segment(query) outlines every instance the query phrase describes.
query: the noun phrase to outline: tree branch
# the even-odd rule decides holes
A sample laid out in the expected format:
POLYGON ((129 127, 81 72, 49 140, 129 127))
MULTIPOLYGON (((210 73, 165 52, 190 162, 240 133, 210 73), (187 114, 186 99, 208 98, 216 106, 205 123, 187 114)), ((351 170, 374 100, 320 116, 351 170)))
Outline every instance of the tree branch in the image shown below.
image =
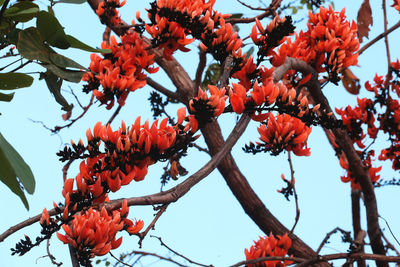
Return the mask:
MULTIPOLYGON (((244 132, 251 118, 246 114, 243 115, 232 131, 227 141, 224 145, 214 157, 198 171, 192 175, 180 184, 166 191, 146 196, 128 198, 127 202, 129 206, 138 205, 145 205, 166 204, 175 202, 184 195, 195 185, 211 173, 216 168, 218 164, 226 155, 244 132)), ((9 236, 17 231, 22 229, 40 220, 41 214, 37 215, 11 227, 0 235, 0 242, 4 241, 9 236)), ((116 199, 105 204, 106 210, 114 210, 120 208, 124 199, 116 199)), ((58 213, 54 208, 48 211, 49 215, 52 216, 63 212, 64 208, 60 206, 60 210, 58 213)))
MULTIPOLYGON (((349 170, 360 185, 364 196, 364 201, 366 208, 367 223, 368 233, 372 249, 374 253, 384 255, 386 254, 381 237, 381 230, 379 225, 377 203, 373 185, 369 176, 368 169, 364 166, 353 145, 346 131, 342 129, 333 129, 332 132, 338 145, 339 145, 345 154, 349 163, 349 170)), ((284 63, 274 71, 274 79, 279 80, 282 78, 287 71, 293 69, 301 72, 305 75, 312 73, 308 86, 309 91, 316 104, 321 104, 320 109, 328 113, 333 112, 326 98, 322 92, 316 71, 303 60, 287 57, 284 63)), ((383 266, 388 267, 387 263, 378 263, 377 263, 379 267, 383 266)), ((336 120, 336 117, 332 114, 332 118, 336 120)))

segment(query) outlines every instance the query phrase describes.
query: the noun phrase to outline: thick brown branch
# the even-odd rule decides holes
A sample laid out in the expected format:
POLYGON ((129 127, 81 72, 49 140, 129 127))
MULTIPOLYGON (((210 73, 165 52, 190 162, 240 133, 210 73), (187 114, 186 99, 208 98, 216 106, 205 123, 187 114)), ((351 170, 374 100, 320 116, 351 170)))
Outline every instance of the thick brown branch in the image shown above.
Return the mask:
MULTIPOLYGON (((352 220, 354 237, 356 240, 359 235, 359 233, 364 232, 361 228, 360 209, 360 191, 358 190, 351 190, 351 198, 352 216, 352 220)), ((366 265, 365 261, 364 260, 361 260, 357 261, 357 266, 360 267, 365 267, 366 265)), ((360 245, 360 251, 358 252, 364 252, 364 245, 362 242, 360 245)))
MULTIPOLYGON (((334 135, 337 143, 345 154, 349 163, 349 170, 361 186, 364 197, 364 201, 366 209, 368 233, 370 240, 372 249, 375 254, 386 255, 381 236, 381 230, 379 225, 377 204, 373 185, 369 176, 368 169, 363 165, 361 160, 353 146, 353 144, 345 130, 341 129, 333 129, 332 132, 334 135)), ((288 70, 293 69, 302 72, 305 76, 312 72, 312 76, 308 86, 309 91, 316 104, 321 104, 320 109, 328 113, 333 112, 326 98, 322 92, 316 71, 303 60, 287 57, 284 64, 277 68, 274 73, 274 79, 280 80, 288 70)), ((388 266, 387 263, 381 263, 377 262, 378 266, 388 266)), ((331 117, 335 119, 334 115, 331 117)))

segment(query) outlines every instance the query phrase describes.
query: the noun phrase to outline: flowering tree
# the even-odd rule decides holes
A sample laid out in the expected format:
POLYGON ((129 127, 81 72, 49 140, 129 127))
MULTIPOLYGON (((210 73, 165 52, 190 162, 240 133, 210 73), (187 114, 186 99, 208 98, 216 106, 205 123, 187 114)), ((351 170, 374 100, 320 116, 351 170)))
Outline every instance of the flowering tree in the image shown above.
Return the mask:
MULTIPOLYGON (((42 229, 36 238, 25 237, 12 248, 12 254, 23 255, 54 235, 69 247, 73 266, 92 266, 94 257, 106 255, 123 244, 121 232, 139 237, 139 246, 166 210, 217 168, 231 191, 246 213, 264 234, 252 244, 244 244, 244 260, 234 266, 329 266, 330 260, 345 259, 348 267, 356 261, 359 266, 366 266, 366 260, 374 260, 377 266, 389 266, 389 262, 400 262, 400 256, 392 256, 388 250, 398 251, 382 234, 375 192, 376 187, 399 182, 381 178, 382 161, 390 161, 394 171, 400 170, 400 83, 400 62, 391 59, 387 36, 400 25, 386 29, 386 4, 383 0, 385 27, 382 34, 360 48, 360 41, 367 36, 372 19, 369 1, 364 1, 358 13, 358 23, 348 20, 344 10, 338 11, 320 1, 300 1, 309 9, 306 29, 297 29, 292 17, 282 15, 289 9, 293 11, 300 7, 274 0, 255 17, 244 18, 239 15, 222 14, 215 9, 215 1, 158 0, 150 4, 144 17, 138 12, 130 24, 123 21, 117 12, 126 2, 89 0, 89 5, 107 27, 100 49, 94 49, 65 33, 52 11, 53 1, 48 12, 39 10, 35 4, 22 2, 9 7, 6 0, 1 9, 10 26, 5 31, 4 48, 15 43, 21 57, 47 68, 42 77, 66 112, 64 120, 70 119, 72 106, 67 103, 60 92, 62 80, 77 82, 83 80, 83 92, 91 95, 90 102, 79 116, 63 126, 58 126, 52 131, 57 132, 72 125, 83 116, 96 100, 106 110, 118 105, 110 120, 105 124, 98 122, 86 130, 86 139, 70 143, 56 154, 64 162, 62 200, 51 209, 15 225, 0 235, 0 241, 32 224, 40 224, 42 229), (306 144, 313 127, 322 127, 345 173, 341 180, 350 183, 352 195, 353 234, 338 228, 327 234, 316 252, 294 233, 300 214, 291 157, 309 157, 312 149, 306 144), (275 156, 284 153, 288 154, 290 179, 282 178, 287 186, 278 191, 288 199, 294 197, 297 212, 294 225, 289 230, 267 209, 238 168, 230 151, 251 121, 258 122, 259 139, 244 145, 243 152, 255 154, 263 152, 275 156), (377 75, 361 89, 358 79, 349 68, 358 64, 358 56, 381 38, 385 38, 388 67, 382 76, 377 75), (117 129, 110 126, 129 97, 146 85, 154 89, 149 98, 155 120, 151 123, 138 117, 131 126, 122 121, 117 129), (163 185, 182 176, 183 181, 167 190, 141 197, 129 195, 117 200, 112 195, 123 187, 136 182, 145 183, 151 165, 165 164, 161 181, 163 185), (346 90, 354 94, 365 89, 370 92, 369 98, 358 98, 356 106, 336 107, 334 111, 321 89, 329 83, 338 85, 341 81, 346 90), (211 155, 211 160, 198 171, 185 178, 187 172, 181 163, 193 146, 211 155), (173 55, 189 52, 188 44, 197 43, 199 60, 193 80, 173 55), (85 68, 75 62, 56 53, 51 47, 63 49, 73 47, 94 52, 89 67, 85 68), (349 250, 343 253, 320 255, 320 251, 333 233, 342 232, 344 242, 349 242, 349 250), (152 222, 130 218, 128 209, 138 205, 153 206, 157 212, 152 222), (225 142, 217 118, 232 112, 241 117, 225 142), (150 77, 162 68, 177 89, 172 91, 150 77), (36 27, 17 29, 18 22, 36 19, 36 27), (366 230, 361 228, 360 197, 365 205, 366 230), (78 174, 70 179, 68 172, 72 162, 78 162, 78 174), (251 32, 242 33, 237 25, 253 23, 251 32), (179 104, 175 116, 166 110, 167 104, 179 104), (378 138, 386 140, 383 149, 373 146, 378 138), (204 139, 208 149, 201 148, 196 142, 201 135, 204 139), (216 62, 206 69, 207 56, 216 62), (250 44, 256 48, 254 53, 243 48, 250 44), (364 246, 371 249, 372 253, 364 252, 364 246)), ((52 263, 59 265, 53 255, 48 252, 52 263)), ((400 10, 399 4, 396 0, 391 7, 400 10)))

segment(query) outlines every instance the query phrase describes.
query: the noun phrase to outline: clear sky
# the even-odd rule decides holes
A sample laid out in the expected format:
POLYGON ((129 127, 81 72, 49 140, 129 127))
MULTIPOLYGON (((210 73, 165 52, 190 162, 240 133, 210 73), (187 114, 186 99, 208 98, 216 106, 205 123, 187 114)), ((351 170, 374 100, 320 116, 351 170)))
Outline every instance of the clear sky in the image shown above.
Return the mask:
MULTIPOLYGON (((5 137, 20 153, 33 170, 37 185, 34 195, 28 195, 30 210, 26 211, 21 201, 4 186, 0 185, 0 210, 2 214, 0 222, 0 233, 17 223, 42 211, 44 207, 51 208, 53 201, 62 201, 62 165, 55 154, 70 140, 85 139, 85 131, 99 121, 106 122, 113 112, 95 104, 84 118, 69 129, 62 130, 59 134, 53 135, 40 124, 30 120, 40 121, 50 128, 63 124, 60 107, 54 100, 43 81, 36 80, 31 88, 17 90, 12 103, 0 103, 0 131, 5 137)), ((226 266, 244 259, 244 249, 249 248, 262 232, 246 215, 218 172, 214 171, 211 175, 202 181, 176 203, 171 204, 156 225, 156 229, 149 233, 160 237, 174 249, 195 261, 216 266, 226 266)), ((293 157, 301 215, 295 233, 315 250, 327 233, 338 226, 348 231, 352 230, 350 206, 350 185, 340 182, 340 176, 344 174, 322 130, 315 126, 309 140, 311 157, 293 157)), ((241 148, 248 142, 257 140, 256 124, 252 122, 233 150, 236 162, 268 209, 287 227, 291 228, 295 215, 295 201, 289 202, 275 191, 285 185, 279 177, 282 173, 289 177, 290 173, 285 153, 275 158, 265 154, 252 155, 243 153, 241 148)), ((55 12, 66 32, 93 46, 100 46, 104 28, 88 5, 66 5, 60 4, 55 6, 55 12)), ((33 239, 39 234, 40 227, 36 225, 17 232, 0 245, 1 266, 52 266, 49 259, 40 257, 46 254, 45 244, 21 257, 10 255, 10 248, 27 233, 33 239)), ((377 73, 383 75, 388 70, 383 40, 364 52, 359 59, 359 67, 351 68, 363 84, 377 73)), ((118 128, 122 119, 129 125, 140 115, 145 119, 153 120, 147 100, 151 88, 147 86, 129 95, 126 105, 113 123, 113 128, 118 128)), ((389 222, 395 236, 400 236, 400 224, 396 204, 399 200, 399 187, 385 187, 376 190, 379 212, 389 222)), ((138 196, 159 192, 163 164, 158 164, 149 168, 149 173, 143 182, 132 183, 110 198, 138 196)), ((332 85, 323 89, 334 108, 356 103, 356 97, 349 94, 341 87, 332 85)), ((223 13, 244 13, 249 17, 257 14, 232 0, 217 0, 215 9, 223 13)), ((192 43, 190 53, 175 53, 176 57, 193 77, 198 59, 196 46, 192 43)), ((190 155, 181 162, 192 173, 210 159, 207 155, 192 149, 190 155)), ((149 2, 129 0, 120 11, 124 20, 129 21, 134 18, 136 10, 141 10, 144 15, 144 8, 149 7, 149 2)), ((66 266, 70 266, 69 249, 53 236, 50 249, 53 255, 66 266)), ((79 94, 82 104, 88 103, 89 97, 80 93, 81 85, 64 83, 63 94, 76 105, 72 117, 81 113, 69 89, 79 94)), ((151 222, 154 212, 152 207, 130 207, 130 216, 145 220, 145 226, 151 222)), ((381 3, 373 5, 374 25, 370 34, 371 39, 383 31, 381 3)), ((361 1, 335 1, 335 9, 340 10, 346 5, 346 13, 350 19, 355 19, 361 1)), ((153 238, 147 236, 143 243, 142 251, 155 252, 164 256, 172 256, 153 238)), ((114 255, 138 249, 138 238, 124 235, 123 245, 117 250, 113 251, 114 255)), ((88 66, 90 53, 74 50, 64 53, 84 66, 88 66)), ((340 243, 340 238, 334 238, 321 253, 345 252, 348 248, 340 243)), ((399 56, 398 44, 400 40, 400 31, 389 35, 392 60, 399 56)), ((219 118, 226 137, 235 124, 236 116, 227 115, 219 118)), ((147 257, 142 260, 143 266, 170 266, 165 262, 159 262, 154 258, 147 257)), ((174 89, 166 76, 161 71, 153 78, 168 88, 174 89)), ((389 7, 389 27, 398 21, 400 16, 394 9, 389 7)), ((72 164, 68 177, 75 177, 79 165, 72 164)), ((381 173, 390 180, 395 174, 389 170, 381 173)), ((248 32, 248 26, 240 26, 241 37, 248 32)), ((168 186, 173 187, 185 178, 176 181, 171 181, 168 186)), ((253 0, 246 3, 258 6, 259 1, 253 0)), ((302 19, 303 13, 299 13, 294 20, 302 19)), ((386 236, 394 242, 389 232, 385 231, 386 236)), ((305 29, 304 22, 296 30, 305 29)), ((369 96, 364 89, 360 96, 369 96)), ((35 66, 27 71, 37 70, 40 66, 35 66)), ((388 229, 384 223, 380 221, 383 228, 388 229)), ((366 227, 365 218, 361 226, 366 227)), ((41 0, 43 6, 48 2, 41 0)), ((262 20, 264 26, 268 20, 262 20)))

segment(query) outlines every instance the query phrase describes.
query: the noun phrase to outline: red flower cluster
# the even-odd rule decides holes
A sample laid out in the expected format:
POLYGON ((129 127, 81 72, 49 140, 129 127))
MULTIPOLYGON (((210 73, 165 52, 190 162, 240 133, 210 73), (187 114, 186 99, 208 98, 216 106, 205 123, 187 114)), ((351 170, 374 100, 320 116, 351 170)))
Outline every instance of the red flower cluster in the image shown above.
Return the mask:
POLYGON ((338 81, 337 75, 345 68, 357 64, 358 58, 357 51, 359 47, 359 41, 357 37, 357 26, 354 21, 351 23, 346 21, 345 8, 340 12, 335 12, 330 6, 328 9, 321 6, 319 13, 315 14, 309 13, 308 30, 305 32, 301 31, 292 43, 291 38, 279 48, 279 51, 272 60, 273 64, 278 65, 282 64, 287 56, 301 59, 305 61, 315 68, 319 72, 328 72, 329 78, 333 81, 338 81))
POLYGON ((279 114, 275 117, 271 112, 269 114, 267 125, 263 124, 259 127, 258 126, 258 131, 261 136, 260 139, 263 143, 262 144, 258 143, 258 144, 264 146, 265 151, 270 151, 274 155, 280 154, 279 153, 284 150, 291 151, 298 156, 310 156, 310 150, 307 146, 307 139, 312 129, 306 126, 303 122, 298 119, 286 114, 279 114))
POLYGON ((190 113, 194 114, 197 121, 200 121, 200 124, 205 124, 209 118, 213 117, 217 117, 223 113, 225 106, 225 101, 229 97, 225 95, 226 91, 225 89, 219 90, 216 86, 208 85, 208 88, 211 95, 209 97, 207 93, 200 88, 199 89, 197 98, 193 98, 189 101, 190 113))
POLYGON ((126 0, 124 0, 121 4, 120 0, 105 0, 99 4, 96 13, 99 17, 102 23, 107 25, 110 24, 117 26, 121 23, 121 18, 120 18, 118 10, 115 8, 119 8, 126 4, 126 0))
POLYGON ((159 69, 150 67, 154 62, 154 55, 148 54, 146 47, 148 46, 140 37, 138 33, 134 32, 130 32, 121 37, 121 43, 118 43, 114 35, 110 39, 110 43, 102 42, 102 49, 110 49, 112 54, 105 54, 103 59, 97 54, 91 55, 90 71, 83 76, 82 80, 89 83, 84 90, 90 91, 93 90, 93 94, 99 99, 102 104, 107 104, 106 108, 109 109, 114 105, 114 96, 120 105, 124 105, 126 99, 129 93, 145 86, 147 75, 143 72, 154 73, 159 69), (103 87, 102 91, 98 89, 99 85, 103 87))
MULTIPOLYGON (((373 83, 365 82, 365 88, 369 91, 375 93, 375 99, 357 99, 358 105, 353 108, 349 106, 344 109, 336 109, 336 111, 341 117, 353 142, 357 144, 360 149, 367 149, 363 142, 367 135, 372 139, 376 139, 378 132, 381 131, 389 136, 390 145, 387 149, 382 149, 378 159, 381 160, 391 160, 393 164, 392 168, 395 170, 400 170, 400 104, 398 99, 393 99, 400 96, 400 85, 399 81, 400 73, 400 62, 392 62, 392 73, 390 77, 386 77, 375 75, 373 83), (376 121, 380 125, 375 125, 376 121), (380 108, 375 107, 379 104, 380 108), (366 127, 367 133, 364 132, 366 127)), ((358 151, 364 165, 368 168, 371 179, 373 183, 378 182, 380 176, 377 174, 383 167, 372 167, 372 158, 376 152, 372 149, 368 150, 358 151)), ((351 181, 352 188, 359 188, 359 185, 352 176, 350 172, 346 176, 342 177, 342 181, 347 182, 351 181)), ((348 164, 346 159, 342 157, 340 160, 340 164, 344 169, 348 170, 348 164)))
MULTIPOLYGON (((216 0, 206 2, 202 0, 189 1, 187 0, 161 0, 153 3, 152 5, 152 9, 148 10, 150 19, 153 25, 151 26, 147 24, 145 26, 147 31, 153 38, 153 44, 160 48, 164 48, 163 54, 166 59, 172 59, 172 54, 178 49, 184 52, 191 51, 186 46, 195 40, 192 38, 187 38, 187 35, 192 33, 190 25, 192 25, 199 20, 199 17, 207 13, 209 15, 216 0)), ((206 21, 207 26, 208 21, 206 21)), ((205 19, 200 20, 204 21, 205 19)))
POLYGON ((71 244, 77 251, 78 256, 84 260, 97 256, 101 256, 107 254, 112 249, 118 248, 122 242, 122 237, 116 239, 116 234, 120 231, 125 230, 132 234, 138 233, 143 227, 144 223, 140 220, 134 223, 130 220, 126 218, 129 211, 126 200, 125 199, 121 210, 115 210, 110 213, 104 207, 99 211, 91 208, 78 214, 74 215, 74 218, 69 225, 64 224, 62 227, 66 234, 64 235, 57 233, 57 237, 65 244, 71 244))
MULTIPOLYGON (((245 249, 246 260, 250 260, 255 259, 262 257, 275 256, 279 256, 283 257, 283 256, 287 255, 288 251, 291 246, 292 242, 287 233, 282 236, 277 235, 277 239, 272 233, 268 236, 262 237, 257 241, 254 241, 254 245, 249 248, 251 250, 245 249)), ((290 261, 264 261, 259 263, 253 264, 247 264, 246 267, 283 267, 294 263, 290 261)))

